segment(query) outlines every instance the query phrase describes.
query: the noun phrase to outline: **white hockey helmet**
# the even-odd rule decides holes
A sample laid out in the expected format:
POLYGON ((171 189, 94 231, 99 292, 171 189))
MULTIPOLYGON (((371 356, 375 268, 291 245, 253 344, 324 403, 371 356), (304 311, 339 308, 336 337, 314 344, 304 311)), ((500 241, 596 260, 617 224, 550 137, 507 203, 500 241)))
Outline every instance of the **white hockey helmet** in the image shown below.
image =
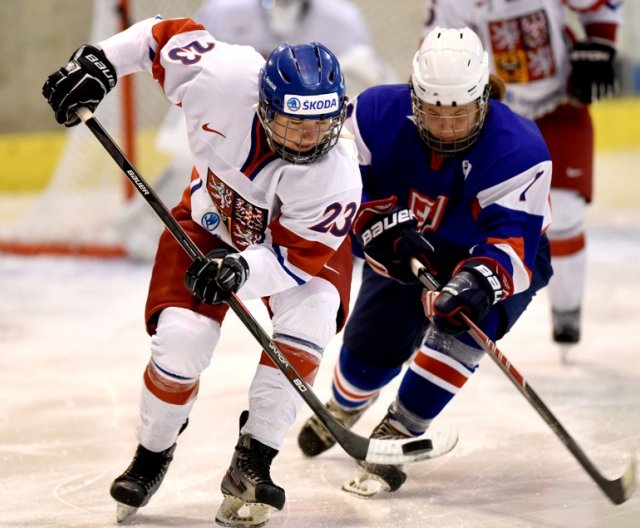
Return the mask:
POLYGON ((468 148, 477 138, 486 115, 489 90, 489 63, 488 56, 478 36, 469 28, 454 29, 436 27, 427 35, 419 49, 414 56, 411 79, 413 107, 417 125, 423 138, 431 147, 444 154, 451 154, 468 148), (454 145, 452 141, 435 140, 428 130, 428 124, 424 123, 424 113, 421 102, 429 105, 458 107, 477 103, 478 114, 473 119, 473 124, 464 142, 457 138, 454 145))

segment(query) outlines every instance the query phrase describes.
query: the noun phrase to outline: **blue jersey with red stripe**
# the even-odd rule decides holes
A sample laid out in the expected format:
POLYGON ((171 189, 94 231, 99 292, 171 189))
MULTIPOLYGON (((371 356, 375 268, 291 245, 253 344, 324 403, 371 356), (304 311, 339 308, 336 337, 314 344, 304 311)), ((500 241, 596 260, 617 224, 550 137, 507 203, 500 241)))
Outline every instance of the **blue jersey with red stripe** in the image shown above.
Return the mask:
POLYGON ((364 91, 352 103, 347 125, 356 137, 363 180, 364 200, 382 199, 395 195, 400 206, 411 208, 420 222, 425 237, 436 247, 440 277, 447 277, 462 260, 470 258, 490 259, 496 261, 507 296, 521 292, 529 287, 540 235, 550 222, 549 189, 551 178, 551 164, 549 152, 535 123, 514 113, 506 106, 495 100, 490 100, 487 117, 478 140, 464 153, 446 157, 435 154, 422 140, 414 123, 409 84, 377 86, 364 91))

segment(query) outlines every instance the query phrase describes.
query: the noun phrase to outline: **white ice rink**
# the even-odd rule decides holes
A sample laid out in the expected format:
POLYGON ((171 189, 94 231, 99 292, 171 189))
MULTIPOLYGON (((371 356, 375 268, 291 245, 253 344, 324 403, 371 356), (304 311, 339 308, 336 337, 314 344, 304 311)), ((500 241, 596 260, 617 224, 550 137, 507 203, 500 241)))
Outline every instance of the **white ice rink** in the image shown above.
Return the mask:
MULTIPOLYGON (((79 528, 115 526, 115 506, 108 493, 110 482, 128 465, 135 445, 134 430, 142 371, 148 359, 148 338, 143 329, 142 315, 150 266, 125 262, 0 256, 0 526, 4 528, 79 528)), ((564 446, 489 357, 439 419, 441 424, 459 429, 459 447, 443 458, 407 466, 409 480, 398 492, 366 500, 341 492, 341 483, 352 471, 353 463, 338 446, 314 460, 304 459, 296 445, 297 430, 311 412, 305 407, 274 463, 273 478, 288 491, 285 510, 273 516, 268 528, 381 528, 406 527, 467 528, 582 527, 640 528, 640 493, 619 507, 609 502, 564 446)), ((569 364, 561 364, 559 351, 551 344, 546 294, 540 295, 512 333, 498 344, 607 479, 620 476, 640 442, 640 228, 638 214, 612 216, 595 210, 589 230, 589 270, 582 343, 571 352, 569 364)), ((218 487, 229 462, 237 436, 237 417, 246 404, 247 391, 260 350, 232 313, 211 365, 202 378, 200 395, 187 430, 181 437, 173 464, 161 489, 128 525, 143 527, 210 527, 222 498, 218 487)), ((323 401, 328 397, 330 374, 339 346, 336 338, 327 352, 314 389, 323 401)), ((380 418, 394 392, 390 388, 354 429, 365 436, 380 418)), ((262 306, 250 304, 259 320, 269 329, 262 306)))

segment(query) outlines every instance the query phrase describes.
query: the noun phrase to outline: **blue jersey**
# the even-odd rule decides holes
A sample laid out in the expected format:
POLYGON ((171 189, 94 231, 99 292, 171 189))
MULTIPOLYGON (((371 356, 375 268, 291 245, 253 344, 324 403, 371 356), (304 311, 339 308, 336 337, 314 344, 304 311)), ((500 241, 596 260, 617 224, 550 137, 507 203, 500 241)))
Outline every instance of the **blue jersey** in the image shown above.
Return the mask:
POLYGON ((548 149, 535 123, 517 115, 500 102, 491 99, 487 116, 479 138, 470 149, 460 154, 445 157, 432 152, 422 140, 414 123, 409 84, 376 86, 363 92, 352 102, 346 126, 356 137, 363 183, 364 201, 397 196, 399 206, 412 209, 419 221, 424 235, 437 249, 439 278, 450 276, 461 261, 471 258, 489 260, 497 266, 506 296, 527 290, 530 285, 539 240, 550 221, 549 190, 551 178, 551 163, 548 149))

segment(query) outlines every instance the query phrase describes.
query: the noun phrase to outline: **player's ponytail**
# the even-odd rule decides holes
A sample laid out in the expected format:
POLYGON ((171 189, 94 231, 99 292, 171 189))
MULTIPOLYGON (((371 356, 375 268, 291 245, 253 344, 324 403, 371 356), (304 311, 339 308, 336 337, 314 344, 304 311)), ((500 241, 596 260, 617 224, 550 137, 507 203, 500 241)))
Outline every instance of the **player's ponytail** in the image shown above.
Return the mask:
POLYGON ((496 75, 490 72, 489 80, 490 90, 489 97, 498 101, 502 101, 505 95, 506 91, 506 86, 504 82, 496 75))

